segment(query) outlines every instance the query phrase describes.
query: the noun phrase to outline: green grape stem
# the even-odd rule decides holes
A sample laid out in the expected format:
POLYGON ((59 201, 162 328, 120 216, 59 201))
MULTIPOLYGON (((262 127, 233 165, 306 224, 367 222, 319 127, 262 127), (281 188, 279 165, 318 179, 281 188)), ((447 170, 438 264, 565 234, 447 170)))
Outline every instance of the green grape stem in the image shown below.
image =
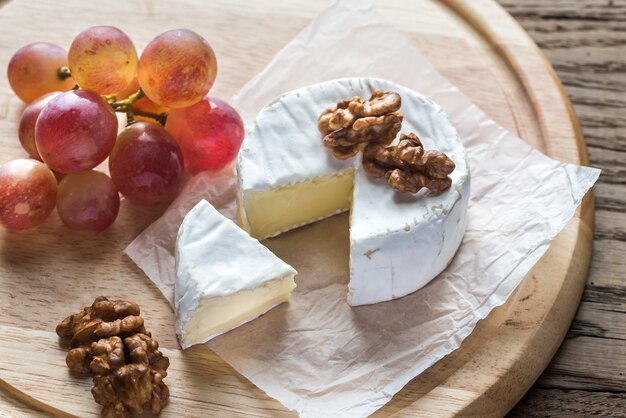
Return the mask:
POLYGON ((132 105, 134 103, 145 96, 145 94, 142 89, 139 89, 138 91, 127 98, 123 100, 117 101, 111 104, 116 111, 117 109, 118 108, 125 108, 132 105))
POLYGON ((154 113, 141 110, 133 106, 134 103, 144 97, 145 97, 145 94, 141 88, 138 91, 126 99, 110 103, 115 112, 126 113, 128 122, 129 125, 136 122, 135 116, 140 116, 154 119, 164 126, 167 119, 167 113, 154 113))
MULTIPOLYGON (((145 97, 145 94, 141 88, 138 91, 127 98, 123 100, 117 101, 115 95, 102 96, 111 106, 115 112, 126 113, 128 126, 136 122, 135 116, 139 116, 151 118, 159 122, 163 126, 165 125, 167 118, 167 112, 157 113, 143 111, 133 106, 134 103, 144 97, 145 97)), ((69 67, 63 66, 58 69, 58 76, 60 80, 64 80, 72 76, 69 67)), ((72 88, 72 90, 76 90, 80 89, 80 85, 76 84, 72 88)))

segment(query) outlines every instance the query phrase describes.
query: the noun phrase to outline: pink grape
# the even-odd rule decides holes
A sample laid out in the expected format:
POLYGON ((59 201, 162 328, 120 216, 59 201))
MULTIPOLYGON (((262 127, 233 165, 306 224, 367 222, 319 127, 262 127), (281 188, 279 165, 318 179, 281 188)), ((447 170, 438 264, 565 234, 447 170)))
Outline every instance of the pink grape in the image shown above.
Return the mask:
POLYGON ((65 174, 81 172, 92 168, 104 161, 114 146, 118 127, 117 117, 107 102, 95 93, 85 90, 75 90, 62 93, 52 99, 41 112, 37 121, 35 129, 36 146, 43 161, 52 169, 65 174))
POLYGON ((162 126, 151 123, 138 122, 124 129, 119 135, 115 146, 109 158, 109 168, 112 179, 120 192, 128 199, 138 204, 149 205, 172 200, 178 192, 182 184, 184 176, 183 165, 183 156, 176 142, 162 126))
POLYGON ((95 26, 87 29, 76 36, 71 45, 68 54, 69 67, 74 78, 81 88, 93 91, 101 95, 112 95, 124 90, 132 81, 136 73, 138 61, 137 52, 130 38, 123 32, 115 27, 107 26, 95 26))
POLYGON ((166 127, 181 147, 186 167, 193 172, 205 170, 218 170, 222 168, 236 157, 244 137, 244 128, 242 120, 234 108, 223 101, 212 97, 205 97, 202 101, 192 106, 181 109, 173 109, 169 112, 166 127))
POLYGON ((43 223, 54 209, 57 192, 57 183, 54 175, 44 163, 31 159, 16 159, 0 166, 0 221, 7 229, 21 230, 35 227, 43 223))
POLYGON ((130 82, 126 88, 120 91, 115 94, 115 99, 117 100, 121 100, 126 99, 132 95, 138 92, 139 88, 139 84, 136 77, 135 76, 131 82, 130 82))
POLYGON ((71 229, 78 230, 87 230, 95 232, 100 232, 108 228, 115 220, 119 212, 120 202, 118 191, 110 178, 102 172, 91 170, 81 173, 71 174, 64 177, 59 184, 57 199, 57 211, 63 223, 71 229))
POLYGON ((51 92, 37 99, 27 106, 22 114, 18 130, 19 139, 22 146, 33 159, 42 160, 36 147, 35 138, 35 130, 36 122, 40 113, 43 109, 60 92, 51 92))
POLYGON ((19 98, 28 103, 47 93, 55 91, 65 91, 71 89, 75 83, 71 77, 63 79, 59 76, 59 69, 67 65, 67 52, 59 46, 48 42, 37 42, 22 47, 14 54, 8 64, 7 73, 10 86, 19 98))
POLYGON ((153 39, 146 47, 141 55, 137 71, 139 83, 146 95, 155 103, 162 106, 173 108, 180 108, 192 105, 200 101, 210 90, 215 80, 217 72, 217 61, 213 50, 206 40, 194 32, 183 29, 167 31, 153 39))

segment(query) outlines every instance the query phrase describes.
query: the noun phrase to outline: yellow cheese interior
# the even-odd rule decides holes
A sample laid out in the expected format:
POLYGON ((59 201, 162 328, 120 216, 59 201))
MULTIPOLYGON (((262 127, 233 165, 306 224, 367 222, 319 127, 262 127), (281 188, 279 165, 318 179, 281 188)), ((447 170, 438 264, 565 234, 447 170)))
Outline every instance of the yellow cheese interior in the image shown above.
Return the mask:
POLYGON ((277 305, 288 300, 291 292, 295 288, 294 275, 290 275, 286 277, 270 281, 264 285, 253 289, 241 291, 228 296, 207 299, 201 300, 197 309, 193 311, 185 327, 186 334, 183 343, 190 345, 204 342, 211 338, 226 332, 258 317, 277 305))
POLYGON ((353 186, 353 170, 349 169, 330 176, 320 177, 307 182, 301 182, 263 192, 246 191, 239 197, 238 208, 239 224, 258 240, 274 236, 286 231, 330 216, 348 210, 350 198, 353 186))

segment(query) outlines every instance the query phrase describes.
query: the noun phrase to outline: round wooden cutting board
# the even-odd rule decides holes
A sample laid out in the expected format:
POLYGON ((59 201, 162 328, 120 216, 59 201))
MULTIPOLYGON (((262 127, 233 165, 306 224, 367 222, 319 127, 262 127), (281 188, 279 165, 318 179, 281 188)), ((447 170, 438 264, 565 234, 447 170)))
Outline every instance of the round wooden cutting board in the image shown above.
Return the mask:
MULTIPOLYGON (((0 395, 0 411, 43 411, 61 416, 96 416, 101 411, 90 395, 91 380, 71 377, 64 363, 65 351, 54 332, 55 325, 68 314, 90 304, 96 295, 135 299, 141 306, 146 322, 171 360, 168 381, 173 397, 161 416, 280 416, 293 414, 259 390, 203 345, 181 353, 174 334, 174 315, 165 299, 145 275, 122 252, 132 239, 160 215, 165 208, 140 208, 123 201, 120 216, 111 229, 97 236, 69 231, 54 216, 38 229, 15 234, 0 229, 0 386, 6 391, 0 395)), ((503 416, 524 394, 547 365, 563 339, 580 300, 589 264, 593 231, 593 197, 589 194, 571 221, 505 305, 494 310, 463 343, 462 347, 410 382, 375 416, 503 416)), ((430 59, 436 67, 492 118, 549 156, 565 162, 588 164, 585 147, 572 107, 549 63, 517 23, 492 0, 376 0, 380 11, 430 59)), ((215 48, 221 68, 214 94, 226 99, 266 65, 273 55, 329 3, 309 0, 234 1, 166 0, 88 2, 84 1, 0 0, 0 68, 5 68, 12 54, 22 45, 36 41, 48 41, 68 46, 74 36, 86 27, 105 24, 117 26, 126 31, 140 48, 160 32, 177 27, 191 28, 206 37, 215 48)), ((11 93, 6 77, 0 77, 0 163, 25 156, 17 139, 17 125, 24 105, 11 93)))

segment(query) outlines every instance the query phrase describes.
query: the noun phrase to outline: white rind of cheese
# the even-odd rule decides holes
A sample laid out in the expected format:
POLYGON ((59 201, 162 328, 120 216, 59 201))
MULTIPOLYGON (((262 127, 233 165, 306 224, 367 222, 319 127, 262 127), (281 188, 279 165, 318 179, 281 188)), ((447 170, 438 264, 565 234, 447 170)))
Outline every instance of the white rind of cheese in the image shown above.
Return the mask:
POLYGON ((350 279, 347 298, 350 305, 355 306, 387 301, 407 295, 423 287, 447 267, 461 243, 467 223, 466 213, 470 186, 469 178, 455 184, 441 196, 422 196, 428 203, 411 211, 411 200, 421 196, 386 196, 379 188, 390 189, 385 180, 373 179, 360 170, 356 175, 355 194, 362 197, 354 202, 351 213, 350 250, 350 279), (399 205, 402 209, 394 209, 394 217, 399 213, 404 214, 403 225, 390 226, 386 229, 374 225, 389 217, 391 205, 399 205))
POLYGON ((237 165, 239 179, 238 202, 239 221, 243 228, 259 238, 266 238, 340 212, 351 205, 350 236, 351 251, 348 302, 353 306, 387 301, 407 295, 424 286, 448 265, 460 245, 467 223, 467 207, 470 193, 470 174, 465 150, 454 127, 440 107, 425 96, 386 80, 367 78, 348 78, 325 82, 287 93, 262 110, 247 135, 237 165), (436 149, 446 153, 457 165, 451 175, 452 187, 440 193, 430 193, 425 189, 414 195, 393 190, 384 179, 374 179, 367 176, 360 163, 360 156, 344 161, 338 160, 323 146, 317 126, 318 115, 326 108, 335 106, 336 102, 358 96, 366 100, 376 89, 397 91, 403 100, 400 111, 404 116, 401 133, 416 133, 426 149, 436 149))
POLYGON ((275 236, 286 231, 348 210, 352 181, 347 176, 353 177, 355 159, 341 160, 334 157, 331 151, 321 145, 321 139, 317 126, 317 116, 324 108, 336 105, 335 97, 352 97, 353 88, 347 83, 330 83, 317 84, 311 88, 297 90, 284 95, 263 109, 246 135, 237 161, 238 181, 238 223, 257 238, 262 239, 275 236), (261 199, 270 192, 273 206, 263 213, 255 214, 255 199, 261 199), (338 200, 331 187, 323 187, 326 182, 341 183, 340 188, 345 192, 342 200, 338 200), (315 181, 315 196, 310 190, 297 194, 292 188, 315 181), (305 222, 290 221, 294 213, 304 216, 305 222), (317 208, 315 204, 320 202, 328 205, 317 208), (324 196, 325 191, 331 195, 324 196))
POLYGON ((288 185, 333 175, 344 170, 354 169, 356 163, 355 159, 341 160, 334 157, 331 151, 321 145, 321 137, 317 127, 317 118, 323 109, 336 106, 337 100, 353 97, 355 89, 352 83, 362 79, 348 79, 343 82, 327 82, 287 93, 261 110, 247 134, 238 157, 239 186, 242 191, 267 191, 288 185))
POLYGON ((297 273, 295 269, 281 260, 263 245, 221 214, 206 201, 202 199, 186 216, 179 230, 175 247, 176 269, 175 295, 176 331, 183 350, 195 344, 202 343, 256 318, 289 298, 290 293, 295 287, 294 277, 297 273))
POLYGON ((355 180, 350 228, 351 254, 351 278, 348 291, 348 303, 353 306, 387 301, 407 295, 423 287, 446 268, 456 252, 462 240, 467 223, 467 209, 470 193, 470 177, 466 154, 456 130, 441 108, 429 99, 416 93, 388 87, 401 94, 404 119, 401 133, 413 132, 419 137, 426 150, 435 149, 443 152, 455 162, 455 169, 450 175, 452 187, 439 193, 431 193, 424 189, 416 194, 400 193, 390 187, 385 179, 375 179, 367 175, 363 169, 358 169, 355 180))

